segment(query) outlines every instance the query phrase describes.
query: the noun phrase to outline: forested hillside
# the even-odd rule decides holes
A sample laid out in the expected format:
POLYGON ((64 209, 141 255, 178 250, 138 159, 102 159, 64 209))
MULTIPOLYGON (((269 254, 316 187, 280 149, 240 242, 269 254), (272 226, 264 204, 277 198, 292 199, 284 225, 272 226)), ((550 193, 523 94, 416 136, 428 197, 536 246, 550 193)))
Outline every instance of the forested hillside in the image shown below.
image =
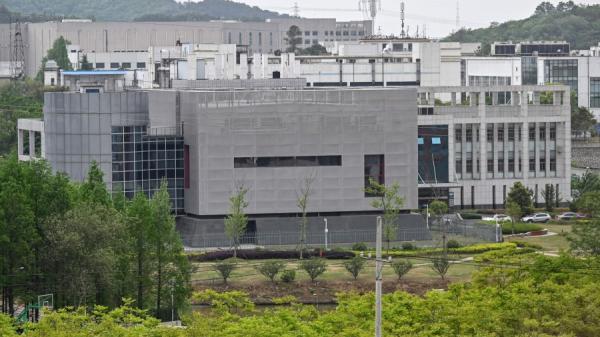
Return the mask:
POLYGON ((89 18, 101 21, 132 21, 147 18, 156 21, 171 21, 175 19, 200 20, 213 19, 234 19, 248 21, 261 20, 280 16, 280 14, 228 0, 205 0, 201 2, 180 4, 173 0, 0 0, 0 5, 6 6, 10 11, 27 15, 35 14, 39 15, 89 18))
POLYGON ((482 42, 489 50, 489 45, 495 41, 506 41, 510 40, 514 42, 540 40, 567 40, 571 45, 572 49, 587 49, 593 45, 597 45, 600 40, 600 5, 577 5, 572 1, 559 3, 556 7, 550 3, 544 2, 539 5, 533 15, 524 20, 510 21, 501 24, 497 23, 492 23, 489 28, 477 29, 462 29, 446 38, 447 41, 471 42, 482 42))

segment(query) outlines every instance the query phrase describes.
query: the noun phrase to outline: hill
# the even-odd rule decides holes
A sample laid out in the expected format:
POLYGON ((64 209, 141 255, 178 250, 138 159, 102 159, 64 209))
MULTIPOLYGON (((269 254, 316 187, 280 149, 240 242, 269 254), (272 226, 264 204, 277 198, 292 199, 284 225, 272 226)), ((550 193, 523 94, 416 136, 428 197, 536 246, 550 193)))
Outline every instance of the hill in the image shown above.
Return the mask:
POLYGON ((489 28, 477 29, 462 29, 446 38, 445 41, 466 42, 480 42, 484 44, 483 53, 489 52, 489 44, 498 41, 511 41, 562 40, 568 41, 573 49, 587 49, 591 46, 597 45, 600 40, 600 5, 575 5, 572 1, 559 3, 556 7, 546 1, 540 4, 533 15, 526 19, 506 22, 501 24, 493 23, 489 28))
POLYGON ((282 15, 275 12, 263 10, 257 7, 252 7, 248 5, 227 0, 206 0, 196 3, 179 3, 174 0, 0 0, 0 5, 4 5, 8 10, 25 15, 43 15, 51 17, 74 17, 94 19, 100 21, 123 21, 146 20, 160 21, 220 19, 250 21, 261 21, 268 18, 282 17, 282 15))

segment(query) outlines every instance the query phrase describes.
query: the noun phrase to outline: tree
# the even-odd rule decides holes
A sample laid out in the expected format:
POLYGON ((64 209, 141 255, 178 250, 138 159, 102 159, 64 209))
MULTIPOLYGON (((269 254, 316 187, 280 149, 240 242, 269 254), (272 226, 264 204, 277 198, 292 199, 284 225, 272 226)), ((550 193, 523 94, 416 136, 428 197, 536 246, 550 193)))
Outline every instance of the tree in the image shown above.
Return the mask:
POLYGON ((577 6, 576 5, 573 1, 567 1, 565 2, 559 2, 558 6, 557 4, 556 10, 560 12, 570 12, 574 10, 577 6))
POLYGON ((302 32, 298 26, 294 25, 292 25, 286 33, 286 37, 284 39, 288 47, 285 51, 292 53, 296 53, 298 50, 298 45, 302 44, 302 32))
POLYGON ((391 241, 396 238, 397 230, 397 226, 396 222, 404 202, 403 198, 399 195, 400 187, 398 183, 393 183, 389 188, 385 184, 381 184, 372 178, 369 178, 369 186, 365 188, 365 192, 367 195, 376 197, 370 203, 373 208, 380 209, 383 213, 383 235, 387 245, 387 250, 389 253, 391 241))
POLYGON ((360 273, 361 273, 365 266, 366 261, 361 257, 360 256, 356 256, 348 261, 344 262, 344 266, 347 271, 353 276, 354 280, 357 280, 358 277, 360 273))
POLYGON ((303 181, 297 194, 297 205, 300 211, 301 217, 299 224, 299 230, 300 236, 299 241, 299 251, 300 259, 303 259, 303 254, 306 247, 306 241, 308 220, 307 213, 309 199, 312 193, 312 185, 315 179, 315 174, 310 174, 309 176, 305 177, 303 181))
POLYGON ((230 197, 230 213, 225 220, 225 235, 232 241, 234 253, 232 257, 237 258, 237 250, 240 244, 240 239, 245 232, 248 221, 248 217, 246 215, 244 210, 248 206, 248 202, 246 200, 246 196, 248 189, 241 184, 236 190, 233 196, 230 197))
POLYGON ((511 217, 512 229, 512 233, 514 236, 515 232, 515 223, 519 221, 523 215, 523 213, 520 206, 516 202, 512 200, 508 200, 505 207, 506 209, 507 214, 511 217))
POLYGON ((84 54, 81 61, 81 70, 92 70, 94 69, 93 64, 89 62, 86 54, 84 54))
POLYGON ((165 298, 172 292, 174 295, 176 307, 181 307, 187 300, 189 294, 190 272, 189 262, 185 254, 183 244, 180 236, 175 228, 175 218, 171 211, 171 201, 168 189, 167 181, 163 179, 160 189, 154 194, 151 200, 152 214, 153 221, 151 235, 150 233, 151 244, 154 248, 153 254, 154 258, 156 283, 155 287, 156 301, 156 314, 159 318, 161 314, 161 301, 165 298))
POLYGON ((67 40, 62 36, 54 41, 52 48, 47 51, 47 56, 42 59, 42 64, 41 68, 36 77, 38 81, 43 81, 44 69, 46 64, 49 60, 53 60, 57 63, 58 67, 64 70, 73 70, 72 65, 69 59, 67 47, 71 42, 67 40))
POLYGON ((275 283, 275 279, 278 274, 285 268, 285 264, 283 262, 279 261, 268 261, 263 263, 256 268, 259 273, 260 273, 267 278, 272 282, 275 283))
POLYGON ((135 271, 136 297, 136 303, 138 308, 146 308, 145 296, 148 293, 152 283, 151 256, 152 246, 150 245, 153 222, 153 211, 152 207, 144 193, 137 193, 131 203, 126 209, 126 228, 130 238, 131 252, 133 256, 133 261, 132 266, 135 271))
POLYGON ((394 272, 397 276, 399 281, 412 269, 413 265, 409 260, 404 261, 398 260, 392 262, 392 267, 394 271, 394 272))
POLYGON ((600 220, 595 220, 590 222, 578 222, 572 226, 572 231, 567 238, 570 242, 571 250, 577 253, 599 257, 600 255, 600 220))
POLYGON ((6 155, 13 151, 16 152, 17 144, 17 120, 23 118, 38 118, 42 117, 43 98, 43 87, 40 83, 28 80, 23 81, 11 81, 10 83, 0 86, 0 106, 2 106, 0 122, 0 156, 6 155))
POLYGON ((330 54, 325 47, 319 44, 313 44, 312 46, 304 49, 299 50, 298 54, 301 55, 312 55, 316 56, 323 55, 328 55, 330 54))
POLYGON ((520 207, 521 211, 525 214, 529 214, 533 213, 534 209, 533 208, 533 204, 532 200, 533 192, 527 188, 520 182, 516 182, 511 189, 508 195, 507 199, 507 203, 511 201, 515 203, 520 207))
POLYGON ((582 212, 592 217, 596 218, 600 217, 600 191, 593 192, 588 192, 581 196, 576 204, 578 209, 582 212))
POLYGON ((535 12, 536 15, 543 14, 547 14, 555 11, 555 9, 556 9, 552 3, 548 2, 542 2, 541 4, 536 7, 535 12))
POLYGON ((584 174, 580 176, 574 175, 571 180, 572 190, 572 196, 575 200, 579 199, 583 195, 589 192, 600 191, 600 175, 596 174, 589 170, 587 170, 584 174))
POLYGON ((433 258, 432 263, 432 268, 435 272, 439 274, 443 281, 444 279, 445 281, 445 275, 446 275, 448 271, 450 266, 450 262, 447 256, 441 256, 439 257, 433 258))
POLYGON ((98 204, 108 206, 112 204, 109 192, 107 190, 106 185, 103 179, 104 174, 96 161, 92 161, 88 173, 87 177, 83 184, 80 187, 80 195, 79 197, 81 202, 98 204))
POLYGON ((593 114, 587 108, 583 107, 577 107, 572 113, 572 119, 571 128, 573 132, 577 135, 583 135, 584 138, 586 138, 588 133, 593 132, 595 125, 598 123, 593 114))
POLYGON ((554 206, 559 197, 558 197, 554 187, 553 184, 547 184, 542 192, 542 196, 544 199, 545 204, 545 208, 547 212, 551 212, 554 210, 554 206))
POLYGON ((230 259, 232 260, 226 260, 219 262, 215 263, 213 266, 214 270, 217 271, 223 280, 226 285, 228 280, 231 274, 236 267, 235 259, 230 259))
POLYGON ((300 266, 308 275, 313 283, 316 279, 325 272, 327 268, 325 261, 321 259, 317 258, 312 258, 310 259, 301 261, 300 266))

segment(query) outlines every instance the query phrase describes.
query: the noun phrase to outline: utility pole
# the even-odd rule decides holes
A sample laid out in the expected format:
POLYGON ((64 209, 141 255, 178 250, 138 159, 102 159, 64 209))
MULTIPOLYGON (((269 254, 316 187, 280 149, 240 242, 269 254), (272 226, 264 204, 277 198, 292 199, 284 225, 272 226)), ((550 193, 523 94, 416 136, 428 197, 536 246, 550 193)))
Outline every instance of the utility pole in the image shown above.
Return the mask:
POLYGON ((381 327, 382 323, 382 274, 383 270, 382 249, 382 234, 383 230, 382 217, 378 215, 377 219, 376 238, 376 266, 375 270, 376 288, 376 306, 375 311, 376 315, 375 320, 375 337, 381 337, 382 335, 381 327))

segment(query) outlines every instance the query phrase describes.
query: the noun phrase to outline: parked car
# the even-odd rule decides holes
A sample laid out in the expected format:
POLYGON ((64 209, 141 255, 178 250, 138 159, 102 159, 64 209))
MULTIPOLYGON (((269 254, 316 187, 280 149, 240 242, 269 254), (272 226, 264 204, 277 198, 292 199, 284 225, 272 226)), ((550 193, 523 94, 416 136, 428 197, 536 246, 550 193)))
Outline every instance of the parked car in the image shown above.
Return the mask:
POLYGON ((586 217, 584 215, 572 212, 565 212, 557 216, 556 219, 559 221, 569 221, 571 220, 582 219, 586 217))
POLYGON ((485 221, 490 221, 505 222, 509 222, 513 220, 508 216, 504 214, 496 214, 492 216, 483 217, 482 220, 485 221))
POLYGON ((536 213, 536 214, 523 217, 521 220, 524 222, 531 223, 546 223, 552 219, 552 218, 549 214, 545 213, 536 213))

